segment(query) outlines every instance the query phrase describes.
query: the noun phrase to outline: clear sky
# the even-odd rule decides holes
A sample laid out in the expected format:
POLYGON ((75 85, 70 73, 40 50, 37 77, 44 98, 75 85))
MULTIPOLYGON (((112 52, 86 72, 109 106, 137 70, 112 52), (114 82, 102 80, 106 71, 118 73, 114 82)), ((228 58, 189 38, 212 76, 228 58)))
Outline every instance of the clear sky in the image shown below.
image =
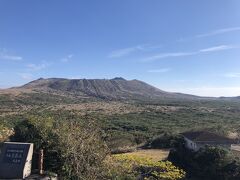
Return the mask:
POLYGON ((0 0, 0 88, 4 88, 21 85, 34 79, 54 77, 75 78, 107 78, 122 77, 126 79, 139 79, 167 91, 180 92, 206 96, 233 96, 240 95, 240 0, 130 0, 0 0))

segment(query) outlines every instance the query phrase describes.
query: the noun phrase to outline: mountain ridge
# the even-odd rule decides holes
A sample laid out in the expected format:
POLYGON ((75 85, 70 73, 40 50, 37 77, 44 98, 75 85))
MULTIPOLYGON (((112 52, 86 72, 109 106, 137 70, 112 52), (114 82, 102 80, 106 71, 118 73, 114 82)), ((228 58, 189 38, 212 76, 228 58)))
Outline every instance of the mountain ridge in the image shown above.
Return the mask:
POLYGON ((135 79, 131 80, 127 80, 121 77, 116 77, 111 79, 77 79, 55 78, 41 78, 32 81, 22 86, 18 87, 10 88, 16 90, 23 90, 53 93, 51 92, 60 93, 71 94, 85 96, 111 100, 141 100, 164 99, 197 99, 202 97, 180 93, 174 93, 161 90, 157 88, 142 81, 135 79))
POLYGON ((111 79, 78 79, 56 78, 39 78, 21 86, 7 89, 0 90, 5 92, 12 91, 16 92, 20 91, 27 92, 41 92, 61 94, 67 94, 97 98, 111 100, 153 100, 170 99, 191 100, 212 99, 236 100, 240 99, 239 97, 221 97, 217 98, 211 97, 205 97, 188 94, 181 93, 177 92, 170 92, 164 91, 153 86, 145 82, 135 79, 131 80, 127 80, 121 77, 116 77, 111 79))

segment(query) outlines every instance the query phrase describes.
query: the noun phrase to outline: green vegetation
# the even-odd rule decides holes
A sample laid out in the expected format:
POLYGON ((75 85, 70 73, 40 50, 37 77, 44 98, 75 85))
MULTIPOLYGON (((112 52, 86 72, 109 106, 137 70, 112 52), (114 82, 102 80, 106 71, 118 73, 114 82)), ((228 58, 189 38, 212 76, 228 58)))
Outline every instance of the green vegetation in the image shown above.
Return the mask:
MULTIPOLYGON (((0 116, 0 122, 9 127, 14 127, 16 122, 24 120, 26 116, 31 115, 50 116, 60 120, 67 120, 75 118, 80 118, 84 119, 86 115, 96 121, 105 133, 104 139, 112 150, 116 152, 118 148, 124 148, 128 149, 145 143, 165 133, 174 135, 187 130, 199 130, 203 129, 212 131, 226 136, 230 132, 239 133, 240 129, 240 102, 220 101, 192 101, 184 102, 180 101, 176 102, 170 101, 164 101, 160 103, 151 104, 147 103, 127 102, 122 102, 115 107, 116 109, 105 111, 101 106, 112 102, 96 101, 90 102, 86 105, 82 102, 76 100, 70 103, 81 104, 82 107, 87 106, 89 108, 75 109, 70 109, 74 104, 68 105, 66 101, 57 100, 53 95, 56 104, 40 99, 39 103, 35 103, 30 107, 28 107, 30 102, 26 101, 23 99, 25 106, 23 107, 18 104, 9 105, 5 100, 0 108, 2 116, 0 116), (68 110, 62 108, 54 105, 64 105, 64 104, 68 106, 68 110), (129 106, 134 110, 127 111, 129 106), (91 108, 95 108, 94 112, 91 108)), ((107 108, 111 108, 111 106, 106 106, 107 108)), ((41 97, 39 94, 37 97, 41 97)))
POLYGON ((199 130, 203 129, 218 133, 222 135, 226 135, 230 132, 238 132, 240 128, 240 112, 239 107, 233 107, 229 109, 227 107, 217 108, 213 111, 203 110, 199 108, 191 107, 186 107, 175 111, 171 111, 161 112, 156 110, 148 111, 137 113, 132 113, 120 115, 106 116, 101 118, 100 121, 102 121, 104 129, 111 134, 108 141, 114 140, 115 142, 118 141, 120 146, 127 143, 128 146, 133 145, 140 144, 149 140, 155 137, 165 133, 173 134, 177 134, 185 131, 194 130, 199 130))
POLYGON ((29 142, 34 143, 35 152, 38 152, 39 149, 44 149, 45 155, 45 169, 52 171, 57 172, 61 179, 98 179, 105 175, 103 170, 104 166, 104 160, 108 153, 107 148, 101 137, 102 137, 100 132, 91 119, 87 119, 83 120, 81 119, 69 121, 60 121, 51 117, 29 116, 27 119, 19 123, 15 128, 15 133, 12 137, 13 141, 29 142))
POLYGON ((214 179, 223 180, 236 180, 240 179, 240 160, 233 156, 233 155, 229 150, 219 147, 215 147, 207 146, 203 148, 196 152, 186 149, 183 145, 179 145, 176 149, 171 151, 169 155, 168 160, 172 162, 176 165, 186 170, 187 174, 189 178, 210 180, 214 179))
POLYGON ((184 141, 183 137, 179 135, 175 135, 167 133, 165 133, 160 135, 156 137, 155 137, 147 143, 145 144, 144 148, 155 149, 169 148, 173 148, 177 146, 179 143, 183 143, 184 141))
MULTIPOLYGON (((106 145, 103 140, 105 136, 103 132, 98 127, 95 121, 89 116, 82 118, 70 114, 61 116, 61 114, 48 114, 44 113, 42 116, 38 115, 26 115, 23 121, 16 122, 15 133, 11 138, 12 141, 30 142, 34 143, 35 154, 41 149, 44 149, 45 157, 45 168, 49 171, 57 172, 61 179, 87 179, 91 180, 98 179, 135 179, 141 176, 142 178, 149 179, 161 179, 170 180, 181 179, 185 176, 185 172, 179 169, 170 162, 164 162, 162 161, 156 162, 148 158, 142 158, 131 155, 117 155, 111 156, 106 145), (60 115, 62 119, 57 119, 60 115)), ((33 167, 36 167, 36 161, 34 161, 33 167)))

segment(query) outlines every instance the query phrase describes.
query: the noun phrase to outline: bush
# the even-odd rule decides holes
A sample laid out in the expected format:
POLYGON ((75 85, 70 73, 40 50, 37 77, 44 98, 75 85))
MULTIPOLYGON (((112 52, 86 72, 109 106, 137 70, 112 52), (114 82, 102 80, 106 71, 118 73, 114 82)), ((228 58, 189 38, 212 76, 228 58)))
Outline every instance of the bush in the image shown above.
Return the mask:
POLYGON ((76 122, 71 122, 69 123, 63 123, 59 124, 55 132, 59 138, 58 146, 62 149, 59 149, 60 155, 63 162, 63 166, 62 170, 64 170, 66 177, 73 179, 93 179, 100 178, 104 176, 103 168, 105 167, 103 162, 106 157, 107 153, 108 153, 106 145, 101 141, 100 135, 93 124, 89 123, 87 128, 84 128, 76 122))
POLYGON ((9 136, 13 135, 14 133, 13 129, 9 129, 11 128, 5 126, 2 124, 0 124, 0 143, 4 142, 5 141, 9 138, 9 136))
POLYGON ((177 135, 169 134, 170 133, 165 133, 163 134, 162 134, 156 137, 145 145, 146 148, 151 148, 155 149, 162 148, 171 148, 176 147, 179 143, 184 142, 183 138, 181 136, 177 135))
POLYGON ((54 171, 58 173, 62 179, 98 179, 104 176, 102 171, 104 164, 104 160, 108 152, 106 146, 101 139, 101 135, 94 123, 94 122, 88 119, 87 121, 72 121, 57 121, 51 118, 45 118, 37 116, 30 116, 24 121, 17 125, 15 129, 15 134, 12 138, 13 140, 18 141, 29 142, 34 143, 34 148, 37 153, 39 149, 44 149, 45 155, 45 169, 50 171, 54 171))
POLYGON ((112 131, 108 132, 108 137, 105 138, 106 142, 112 153, 128 152, 129 149, 131 152, 132 147, 134 147, 137 145, 134 142, 134 136, 130 134, 128 134, 124 132, 121 132, 112 131))
POLYGON ((219 147, 215 147, 207 146, 205 148, 201 148, 200 150, 196 152, 183 148, 179 148, 175 150, 170 151, 169 155, 168 160, 172 161, 175 164, 186 170, 189 176, 192 177, 197 177, 202 179, 206 179, 212 180, 210 179, 227 180, 240 179, 240 165, 235 158, 228 150, 219 147))

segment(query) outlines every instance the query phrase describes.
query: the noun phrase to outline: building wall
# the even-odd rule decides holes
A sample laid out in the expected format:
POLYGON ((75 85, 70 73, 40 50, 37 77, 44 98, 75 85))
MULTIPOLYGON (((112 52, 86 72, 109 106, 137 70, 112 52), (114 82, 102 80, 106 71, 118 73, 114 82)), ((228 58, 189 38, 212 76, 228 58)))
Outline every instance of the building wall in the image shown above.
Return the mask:
POLYGON ((185 137, 184 137, 186 144, 185 143, 186 148, 191 149, 195 151, 197 151, 199 149, 196 143, 185 137))
POLYGON ((240 144, 232 144, 231 146, 231 150, 239 151, 240 153, 240 144))
POLYGON ((229 149, 231 149, 231 144, 220 144, 209 142, 201 142, 203 143, 197 142, 197 143, 185 137, 184 138, 186 143, 185 147, 186 145, 186 148, 191 149, 195 151, 197 151, 201 148, 205 147, 207 145, 215 146, 219 146, 229 149))
POLYGON ((234 155, 238 157, 240 157, 240 144, 232 144, 231 146, 231 150, 234 155))

